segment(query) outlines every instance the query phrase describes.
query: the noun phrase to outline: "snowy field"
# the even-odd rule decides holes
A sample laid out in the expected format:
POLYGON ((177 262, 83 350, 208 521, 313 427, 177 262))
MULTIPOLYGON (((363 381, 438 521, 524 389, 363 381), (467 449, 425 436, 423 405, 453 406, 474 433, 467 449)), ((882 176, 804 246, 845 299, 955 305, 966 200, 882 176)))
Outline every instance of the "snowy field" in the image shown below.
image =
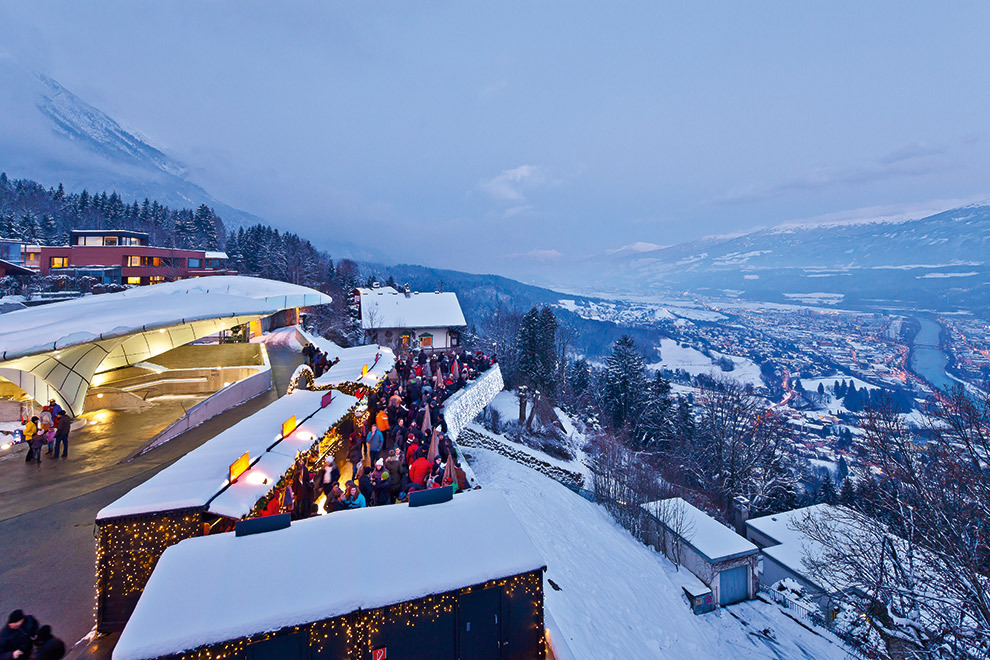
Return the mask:
POLYGON ((715 358, 725 357, 733 362, 735 367, 731 372, 725 372, 708 357, 694 348, 681 346, 673 339, 665 338, 661 340, 660 353, 660 361, 649 365, 649 368, 658 370, 663 369, 675 370, 680 369, 694 376, 701 374, 707 374, 732 378, 744 384, 751 384, 755 387, 763 387, 759 366, 747 358, 723 354, 716 351, 711 351, 715 358))
POLYGON ((571 653, 561 655, 579 660, 618 660, 631 658, 713 660, 743 659, 841 660, 847 657, 844 649, 800 626, 773 606, 759 601, 745 602, 701 616, 692 615, 678 585, 683 579, 666 559, 641 544, 614 522, 604 509, 581 498, 553 480, 488 450, 473 448, 466 451, 482 486, 500 490, 548 565, 545 581, 546 606, 571 653), (552 588, 551 579, 560 589, 552 588))
POLYGON ((819 384, 823 384, 826 391, 831 391, 837 381, 841 384, 844 379, 847 385, 851 382, 855 383, 856 389, 865 389, 870 390, 881 389, 877 386, 866 382, 860 379, 843 374, 809 379, 799 378, 806 392, 816 392, 819 384))

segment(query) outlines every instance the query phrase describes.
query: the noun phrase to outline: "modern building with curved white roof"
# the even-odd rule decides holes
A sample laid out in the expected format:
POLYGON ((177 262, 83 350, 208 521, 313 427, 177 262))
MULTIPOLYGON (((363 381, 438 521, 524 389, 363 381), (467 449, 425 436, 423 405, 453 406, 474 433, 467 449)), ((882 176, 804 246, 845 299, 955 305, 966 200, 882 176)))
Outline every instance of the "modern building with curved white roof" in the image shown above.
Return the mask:
POLYGON ((196 278, 130 289, 119 293, 96 295, 3 314, 0 326, 0 376, 16 384, 36 401, 46 402, 53 399, 75 416, 82 412, 86 395, 95 374, 131 365, 209 335, 292 308, 330 304, 332 298, 311 288, 276 281, 240 276, 217 276, 196 278))

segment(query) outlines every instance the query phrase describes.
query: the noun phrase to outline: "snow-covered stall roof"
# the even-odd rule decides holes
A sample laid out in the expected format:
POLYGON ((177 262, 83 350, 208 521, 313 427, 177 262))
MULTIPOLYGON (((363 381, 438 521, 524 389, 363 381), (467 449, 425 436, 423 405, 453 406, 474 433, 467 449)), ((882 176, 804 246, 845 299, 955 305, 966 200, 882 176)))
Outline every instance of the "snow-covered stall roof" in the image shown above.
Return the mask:
POLYGON ((343 383, 353 383, 369 387, 375 387, 383 380, 396 364, 395 353, 390 349, 375 344, 342 349, 338 354, 339 362, 314 381, 317 387, 335 387, 343 383), (369 367, 367 374, 362 374, 365 366, 369 367))
POLYGON ((360 304, 362 328, 368 330, 387 328, 411 328, 458 327, 467 325, 455 292, 414 292, 409 294, 381 292, 381 290, 372 290, 362 295, 360 304))
POLYGON ((249 513, 254 505, 271 489, 273 485, 295 462, 298 452, 308 451, 315 441, 347 415, 357 402, 357 398, 333 391, 331 403, 297 426, 295 430, 268 451, 231 485, 224 490, 209 503, 208 510, 213 513, 235 519, 241 518, 249 513))
MULTIPOLYGON (((267 450, 281 438, 282 423, 293 416, 302 427, 294 439, 302 439, 302 434, 322 434, 329 426, 318 428, 335 415, 342 417, 356 402, 356 398, 338 393, 334 395, 329 412, 321 411, 321 399, 327 392, 298 390, 277 400, 253 415, 239 422, 181 458, 172 465, 102 509, 97 515, 97 520, 178 509, 203 507, 228 485, 229 466, 247 451, 252 464, 266 454, 267 450)), ((232 495, 224 510, 237 513, 239 501, 232 495)), ((240 486, 237 494, 248 492, 249 481, 242 477, 235 486, 240 486)))
POLYGON ((641 505, 648 513, 682 536, 687 543, 710 561, 714 562, 759 552, 757 546, 681 498, 672 498, 645 503, 641 505))
POLYGON ((287 529, 239 537, 229 534, 187 539, 165 550, 113 652, 113 660, 145 660, 284 627, 319 621, 363 609, 373 609, 544 568, 546 564, 501 494, 493 491, 467 491, 444 503, 414 508, 398 505, 340 512, 292 523, 287 529), (440 530, 450 530, 456 537, 456 551, 444 552, 441 561, 418 562, 413 570, 402 570, 400 579, 382 569, 395 564, 395 544, 370 542, 348 555, 345 576, 329 585, 313 585, 314 550, 338 544, 344 539, 372 539, 384 531, 408 548, 450 547, 440 530))

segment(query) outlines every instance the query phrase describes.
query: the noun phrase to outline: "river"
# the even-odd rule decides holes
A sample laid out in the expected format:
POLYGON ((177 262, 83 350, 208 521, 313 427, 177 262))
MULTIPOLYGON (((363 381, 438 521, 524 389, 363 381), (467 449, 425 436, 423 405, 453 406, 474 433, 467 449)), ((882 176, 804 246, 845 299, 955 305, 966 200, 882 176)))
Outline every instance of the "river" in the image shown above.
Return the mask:
POLYGON ((946 374, 945 369, 948 359, 939 347, 939 338, 941 326, 930 317, 917 317, 920 324, 920 330, 915 338, 910 361, 910 367, 912 371, 922 377, 935 387, 942 389, 949 388, 958 383, 946 374))

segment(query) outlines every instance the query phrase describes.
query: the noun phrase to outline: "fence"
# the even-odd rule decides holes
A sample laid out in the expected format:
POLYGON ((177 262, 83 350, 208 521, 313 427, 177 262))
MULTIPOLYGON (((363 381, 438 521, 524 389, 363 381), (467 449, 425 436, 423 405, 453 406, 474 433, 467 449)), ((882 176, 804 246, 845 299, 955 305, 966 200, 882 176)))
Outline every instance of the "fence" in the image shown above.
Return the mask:
POLYGON ((477 447, 490 450, 500 454, 522 465, 529 467, 562 484, 576 492, 582 491, 588 495, 582 495, 593 502, 594 495, 580 487, 584 480, 582 475, 548 463, 521 450, 517 450, 497 440, 472 429, 463 429, 456 443, 464 448, 477 447))
POLYGON ((495 397, 505 387, 499 365, 495 364, 461 389, 449 397, 444 404, 444 418, 447 424, 448 434, 455 442, 464 428, 474 420, 477 416, 495 397))
POLYGON ((837 635, 828 625, 817 607, 789 598, 779 591, 772 589, 762 582, 758 582, 757 587, 759 593, 786 611, 792 617, 821 636, 842 647, 847 653, 849 657, 865 660, 875 660, 864 654, 837 635))
POLYGON ((258 372, 224 387, 212 395, 188 409, 184 415, 169 425, 148 442, 136 455, 141 455, 165 443, 192 428, 271 389, 273 384, 270 366, 259 367, 258 372))

